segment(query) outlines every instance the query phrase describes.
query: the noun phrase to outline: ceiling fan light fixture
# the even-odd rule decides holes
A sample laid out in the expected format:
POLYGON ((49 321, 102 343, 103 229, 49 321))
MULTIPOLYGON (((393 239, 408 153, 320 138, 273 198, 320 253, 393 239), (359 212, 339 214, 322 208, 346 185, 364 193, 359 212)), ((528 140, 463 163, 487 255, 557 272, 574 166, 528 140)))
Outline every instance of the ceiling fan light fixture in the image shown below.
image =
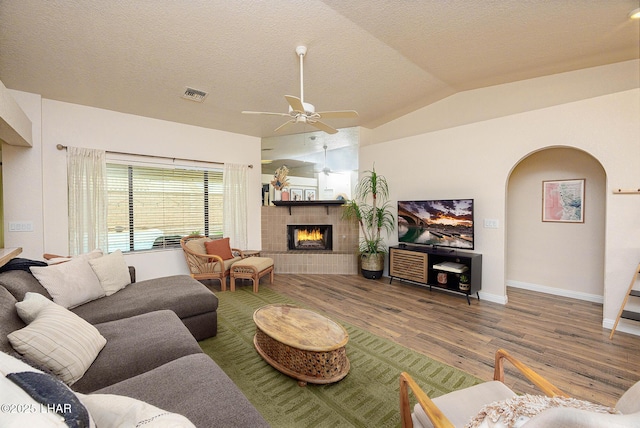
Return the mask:
POLYGON ((307 51, 306 47, 302 46, 298 46, 295 53, 299 56, 300 68, 300 97, 289 95, 283 96, 289 105, 288 113, 265 112, 251 111, 243 111, 244 114, 257 114, 288 117, 287 121, 275 129, 274 134, 293 124, 308 124, 316 128, 329 134, 334 134, 339 131, 320 120, 324 118, 336 119, 341 118, 358 118, 357 112, 353 110, 329 111, 316 112, 315 108, 312 104, 304 102, 304 86, 303 59, 307 51))
POLYGON ((629 13, 629 18, 632 19, 640 19, 640 8, 637 8, 633 10, 629 13))

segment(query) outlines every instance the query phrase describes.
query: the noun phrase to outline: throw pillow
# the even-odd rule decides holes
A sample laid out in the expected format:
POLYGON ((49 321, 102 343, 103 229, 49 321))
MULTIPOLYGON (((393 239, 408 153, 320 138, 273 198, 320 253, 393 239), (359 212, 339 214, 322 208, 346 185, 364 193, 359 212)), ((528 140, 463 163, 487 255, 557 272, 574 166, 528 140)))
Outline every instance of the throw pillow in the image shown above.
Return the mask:
MULTIPOLYGON (((33 320, 25 327, 10 333, 7 337, 15 350, 22 355, 39 365, 48 369, 66 383, 71 385, 81 378, 93 362, 106 343, 106 339, 102 336, 96 328, 75 314, 52 302, 39 308, 39 311, 33 320)), ((18 313, 31 303, 23 304, 19 301, 16 305, 18 313)))
POLYGON ((205 242, 205 246, 207 254, 220 256, 224 260, 232 259, 234 257, 231 250, 230 246, 230 242, 229 238, 221 238, 223 239, 211 240, 205 242))
POLYGON ((66 428, 70 426, 81 427, 96 427, 86 408, 74 393, 64 384, 52 376, 34 368, 23 362, 5 353, 0 351, 0 402, 2 406, 2 412, 1 423, 2 427, 55 427, 66 428))
POLYGON ((83 257, 79 257, 67 262, 51 266, 43 267, 30 267, 32 273, 49 293, 53 299, 53 301, 66 308, 72 308, 87 302, 104 296, 105 293, 96 275, 91 267, 87 258, 83 257))
POLYGON ((109 394, 78 394, 79 398, 87 408, 98 427, 127 427, 178 428, 182 427, 187 428, 195 427, 187 418, 179 414, 165 411, 145 402, 128 397, 109 394))
POLYGON ((101 286, 104 291, 106 296, 110 296, 131 283, 131 278, 128 266, 120 249, 114 252, 99 258, 89 260, 89 264, 98 278, 101 286))
POLYGON ((586 410, 606 414, 614 414, 619 413, 615 409, 586 401, 563 397, 550 397, 525 394, 504 400, 485 405, 475 417, 465 425, 465 428, 519 428, 532 418, 543 411, 555 407, 565 407, 586 410))
POLYGON ((55 305, 55 303, 39 293, 27 292, 22 302, 19 302, 15 304, 18 315, 27 325, 37 318, 43 308, 49 305, 55 305))

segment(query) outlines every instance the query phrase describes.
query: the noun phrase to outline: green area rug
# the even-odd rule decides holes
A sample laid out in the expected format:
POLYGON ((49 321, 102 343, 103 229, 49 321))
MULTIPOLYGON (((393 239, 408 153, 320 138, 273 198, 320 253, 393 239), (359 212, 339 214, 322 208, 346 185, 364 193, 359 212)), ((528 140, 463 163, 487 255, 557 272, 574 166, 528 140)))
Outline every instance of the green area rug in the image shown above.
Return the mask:
POLYGON ((481 380, 463 372, 335 318, 349 332, 349 341, 346 348, 351 367, 348 375, 339 382, 332 384, 299 386, 296 380, 279 372, 266 363, 255 350, 253 343, 255 328, 252 317, 255 310, 264 305, 275 303, 299 304, 265 287, 260 287, 259 293, 253 294, 251 286, 237 288, 235 293, 227 292, 216 293, 219 299, 217 336, 200 342, 202 348, 227 374, 238 386, 257 409, 274 428, 299 427, 394 427, 400 426, 399 401, 399 374, 403 371, 409 372, 426 393, 432 397, 477 384, 481 380))

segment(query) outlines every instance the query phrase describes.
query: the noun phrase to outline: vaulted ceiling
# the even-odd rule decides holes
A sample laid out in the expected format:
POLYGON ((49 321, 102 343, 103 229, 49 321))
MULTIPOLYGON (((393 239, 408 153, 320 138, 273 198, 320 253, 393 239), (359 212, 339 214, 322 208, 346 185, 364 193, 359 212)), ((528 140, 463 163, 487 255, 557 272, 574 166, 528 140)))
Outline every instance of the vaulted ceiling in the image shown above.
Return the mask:
MULTIPOLYGON (((541 76, 639 58, 639 20, 629 20, 629 11, 640 6, 639 0, 182 0, 75 0, 1 0, 0 5, 0 79, 8 88, 40 94, 45 98, 261 137, 274 136, 273 130, 283 122, 281 117, 242 115, 243 110, 287 112, 284 94, 300 96, 299 68, 295 48, 300 44, 308 47, 304 68, 305 101, 313 103, 317 110, 353 109, 359 112, 359 119, 328 119, 332 126, 373 128, 457 92, 541 76), (209 93, 202 104, 180 98, 187 86, 209 93)), ((308 126, 297 125, 286 130, 290 133, 309 131, 308 126)))

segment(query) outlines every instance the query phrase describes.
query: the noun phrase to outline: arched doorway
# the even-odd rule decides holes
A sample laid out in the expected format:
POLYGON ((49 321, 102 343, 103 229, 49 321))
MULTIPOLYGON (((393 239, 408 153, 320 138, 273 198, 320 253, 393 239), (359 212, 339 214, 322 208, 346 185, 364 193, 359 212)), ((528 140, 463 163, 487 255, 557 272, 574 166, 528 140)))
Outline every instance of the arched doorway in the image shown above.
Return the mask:
POLYGON ((602 303, 604 290, 605 213, 606 195, 606 174, 599 161, 584 151, 569 147, 550 147, 530 154, 521 160, 513 169, 508 179, 507 194, 506 285, 602 303), (585 179, 584 223, 542 222, 542 181, 562 179, 585 179))

